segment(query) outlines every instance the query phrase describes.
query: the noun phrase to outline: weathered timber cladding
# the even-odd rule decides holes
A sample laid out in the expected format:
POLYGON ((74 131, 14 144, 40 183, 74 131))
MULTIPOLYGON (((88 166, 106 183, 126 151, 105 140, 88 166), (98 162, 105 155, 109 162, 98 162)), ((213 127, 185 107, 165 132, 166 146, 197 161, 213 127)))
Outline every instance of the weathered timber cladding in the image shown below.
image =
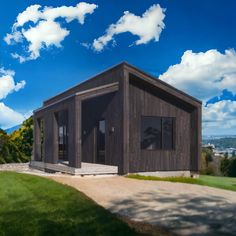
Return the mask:
POLYGON ((129 93, 130 93, 130 145, 130 153, 129 160, 130 172, 165 170, 190 170, 190 137, 191 109, 184 109, 182 104, 177 105, 176 101, 166 96, 163 97, 161 92, 153 88, 148 84, 143 82, 139 79, 131 76, 129 93), (141 116, 155 116, 174 117, 176 118, 175 125, 176 129, 175 136, 175 150, 141 150, 141 116))
POLYGON ((39 121, 40 122, 36 117, 35 115, 33 120, 34 126, 33 136, 34 138, 33 149, 33 160, 37 161, 41 161, 41 136, 40 129, 40 125, 39 121))

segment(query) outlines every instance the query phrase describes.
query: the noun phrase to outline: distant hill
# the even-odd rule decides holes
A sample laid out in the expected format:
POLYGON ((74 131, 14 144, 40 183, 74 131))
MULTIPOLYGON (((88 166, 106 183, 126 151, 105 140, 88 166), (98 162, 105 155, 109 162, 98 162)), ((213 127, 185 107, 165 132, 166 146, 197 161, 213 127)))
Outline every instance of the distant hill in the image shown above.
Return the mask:
POLYGON ((17 130, 21 127, 21 124, 7 129, 5 129, 5 132, 8 134, 10 134, 17 130))
POLYGON ((236 148, 236 137, 224 137, 226 138, 210 139, 205 139, 203 140, 203 144, 207 144, 209 143, 214 144, 216 148, 221 149, 232 148, 236 148))

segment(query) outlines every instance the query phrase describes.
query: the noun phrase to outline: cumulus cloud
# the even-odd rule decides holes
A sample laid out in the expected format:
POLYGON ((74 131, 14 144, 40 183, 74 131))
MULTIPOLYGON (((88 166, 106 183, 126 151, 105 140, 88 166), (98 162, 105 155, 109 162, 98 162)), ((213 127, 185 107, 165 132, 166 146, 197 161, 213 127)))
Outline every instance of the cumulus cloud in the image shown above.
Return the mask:
MULTIPOLYGON (((219 101, 213 104, 208 104, 207 106, 203 107, 204 114, 203 119, 206 122, 218 121, 222 121, 224 122, 227 120, 232 120, 232 118, 235 122, 236 110, 236 101, 226 100, 221 100, 223 101, 219 101)), ((236 126, 236 123, 235 124, 236 126)))
POLYGON ((0 127, 3 129, 5 129, 13 127, 13 126, 21 124, 26 118, 24 115, 14 110, 7 106, 2 102, 0 102, 0 115, 1 113, 0 120, 0 127))
POLYGON ((235 130, 236 126, 236 121, 235 123, 236 117, 236 101, 227 100, 223 100, 217 102, 213 104, 207 104, 207 105, 203 107, 203 128, 206 133, 210 131, 210 132, 214 131, 216 133, 221 133, 225 134, 230 133, 230 130, 235 130))
POLYGON ((203 100, 203 129, 205 134, 214 133, 224 133, 222 134, 230 133, 230 129, 236 129, 236 103, 235 99, 236 89, 236 51, 232 49, 230 50, 225 50, 224 54, 216 50, 210 50, 205 52, 195 53, 189 50, 184 53, 179 64, 171 65, 166 72, 159 76, 160 79, 186 92, 195 97, 203 100))
POLYGON ((64 19, 68 23, 73 20, 77 20, 80 24, 84 24, 84 21, 87 14, 92 14, 98 5, 81 2, 74 6, 48 7, 43 7, 40 5, 32 5, 26 8, 26 10, 19 14, 12 28, 12 32, 4 37, 4 39, 7 44, 22 43, 26 41, 29 43, 27 50, 26 55, 20 55, 17 53, 12 53, 13 58, 19 59, 20 62, 37 59, 40 55, 40 50, 44 48, 49 48, 50 46, 61 47, 61 43, 65 37, 69 35, 70 31, 62 27, 60 23, 55 20, 64 19))
POLYGON ((10 34, 7 34, 4 38, 4 40, 8 45, 21 42, 23 41, 23 37, 21 32, 15 31, 10 34))
MULTIPOLYGON (((64 39, 69 33, 69 31, 60 27, 60 24, 50 20, 48 21, 40 21, 38 25, 29 29, 30 30, 24 31, 23 30, 23 34, 27 41, 30 42, 29 46, 29 50, 31 53, 27 60, 32 60, 38 58, 40 55, 40 50, 44 47, 48 47, 53 45, 57 47, 61 47, 61 43, 64 39)), ((24 60, 22 57, 21 61, 23 62, 24 60)))
MULTIPOLYGON (((20 89, 24 88, 25 84, 26 84, 24 80, 17 83, 14 80, 14 78, 15 72, 11 70, 5 70, 4 68, 0 68, 0 100, 1 100, 7 97, 10 93, 19 91, 20 89)), ((13 110, 13 109, 7 106, 2 102, 0 102, 0 128, 5 129, 9 128, 16 125, 20 124, 24 121, 23 120, 27 118, 29 113, 25 114, 25 115, 13 110)))
POLYGON ((195 53, 190 50, 184 52, 184 53, 179 64, 174 65, 170 66, 166 72, 159 76, 160 79, 188 93, 193 96, 206 101, 215 96, 220 95, 222 90, 226 89, 236 94, 236 54, 235 50, 231 49, 232 50, 225 50, 224 54, 216 50, 210 50, 205 52, 195 53))
POLYGON ((24 87, 26 83, 23 79, 22 81, 15 83, 13 76, 15 75, 14 71, 8 70, 3 69, 5 68, 0 68, 0 100, 6 98, 7 95, 15 91, 19 91, 20 89, 24 88, 24 87))
POLYGON ((111 24, 106 31, 104 35, 94 40, 92 46, 95 51, 102 51, 105 46, 111 41, 113 42, 115 41, 114 36, 123 33, 128 32, 140 38, 134 42, 135 45, 146 44, 152 40, 156 42, 158 41, 161 33, 165 26, 164 22, 165 14, 164 15, 165 9, 161 8, 159 4, 155 4, 145 11, 142 16, 138 16, 128 11, 125 11, 123 16, 114 24, 111 24))

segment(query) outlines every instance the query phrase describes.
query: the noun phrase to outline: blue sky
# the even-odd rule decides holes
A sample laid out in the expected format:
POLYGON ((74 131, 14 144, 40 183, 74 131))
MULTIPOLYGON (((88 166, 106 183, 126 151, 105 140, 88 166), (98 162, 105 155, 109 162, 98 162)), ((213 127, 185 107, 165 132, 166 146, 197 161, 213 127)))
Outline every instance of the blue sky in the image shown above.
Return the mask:
POLYGON ((153 1, 149 0, 91 1, 86 1, 88 10, 82 14, 85 23, 79 21, 74 10, 79 1, 51 1, 47 0, 37 1, 23 1, 10 0, 0 2, 0 106, 0 127, 7 128, 17 124, 33 110, 41 106, 42 101, 80 82, 109 67, 122 61, 126 61, 194 96, 203 101, 203 134, 236 134, 236 52, 236 25, 235 14, 236 4, 234 0, 221 1, 217 0, 198 1, 192 0, 153 1), (65 13, 69 10, 60 11, 55 18, 48 20, 45 6, 49 6, 53 9, 61 6, 72 7, 70 18, 65 18, 65 13), (35 4, 42 6, 35 9, 34 14, 26 14, 31 21, 19 22, 16 17, 35 4), (55 30, 55 39, 44 38, 45 26, 55 30), (32 23, 32 18, 39 13, 46 13, 32 23), (7 34, 13 35, 17 32, 19 37, 5 39, 7 34), (98 40, 102 48, 98 49, 93 44, 94 40, 98 40), (21 62, 12 56, 17 54, 23 58, 21 62), (130 26, 126 21, 130 17, 134 20, 130 26), (144 39, 143 43, 136 45, 135 42, 140 39, 144 39), (33 49, 29 48, 33 41, 33 49), (111 36, 111 40, 104 39, 111 36), (151 38, 145 38, 148 34, 151 38), (130 12, 124 14, 125 10, 130 12), (146 13, 146 17, 142 14, 146 13))

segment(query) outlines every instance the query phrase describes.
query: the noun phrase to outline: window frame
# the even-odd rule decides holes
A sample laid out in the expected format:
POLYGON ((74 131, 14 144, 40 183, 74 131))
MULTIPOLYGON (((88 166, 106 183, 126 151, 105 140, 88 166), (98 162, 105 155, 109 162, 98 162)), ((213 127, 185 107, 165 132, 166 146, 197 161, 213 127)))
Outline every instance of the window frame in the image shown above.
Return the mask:
POLYGON ((176 148, 176 117, 170 116, 149 116, 143 115, 141 116, 140 133, 140 147, 141 151, 174 151, 176 148), (160 148, 152 149, 148 149, 142 148, 142 123, 144 118, 159 118, 161 121, 161 143, 160 148), (171 118, 172 120, 172 148, 163 148, 163 129, 163 119, 165 119, 166 118, 171 118))

